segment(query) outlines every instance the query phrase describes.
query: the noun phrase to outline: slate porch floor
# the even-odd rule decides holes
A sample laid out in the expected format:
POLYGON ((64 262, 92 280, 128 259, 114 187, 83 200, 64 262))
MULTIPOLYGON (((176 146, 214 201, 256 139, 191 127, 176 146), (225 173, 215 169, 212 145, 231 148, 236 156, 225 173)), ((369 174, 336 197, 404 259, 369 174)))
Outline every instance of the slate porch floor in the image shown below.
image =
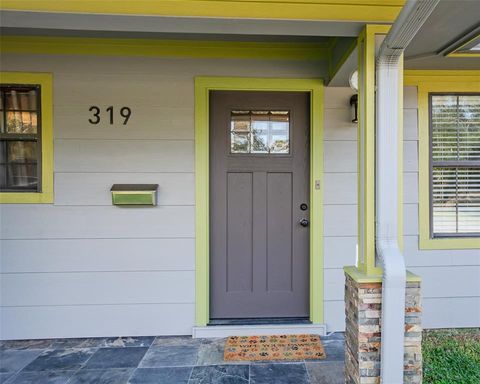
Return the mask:
POLYGON ((187 336, 67 339, 9 341, 0 342, 0 383, 9 384, 78 384, 82 383, 109 384, 139 383, 180 384, 306 384, 337 384, 344 383, 343 365, 344 355, 344 337, 342 333, 335 333, 321 339, 328 357, 324 360, 310 361, 256 363, 223 361, 223 347, 225 339, 193 339, 187 336))

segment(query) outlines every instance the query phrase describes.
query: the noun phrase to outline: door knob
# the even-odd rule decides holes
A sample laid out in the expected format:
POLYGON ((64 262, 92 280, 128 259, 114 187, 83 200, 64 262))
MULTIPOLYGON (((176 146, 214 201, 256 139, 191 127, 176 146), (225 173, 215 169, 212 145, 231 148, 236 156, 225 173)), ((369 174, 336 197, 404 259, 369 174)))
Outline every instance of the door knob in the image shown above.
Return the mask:
POLYGON ((302 218, 299 222, 300 225, 304 227, 308 227, 309 223, 309 220, 305 218, 302 218))

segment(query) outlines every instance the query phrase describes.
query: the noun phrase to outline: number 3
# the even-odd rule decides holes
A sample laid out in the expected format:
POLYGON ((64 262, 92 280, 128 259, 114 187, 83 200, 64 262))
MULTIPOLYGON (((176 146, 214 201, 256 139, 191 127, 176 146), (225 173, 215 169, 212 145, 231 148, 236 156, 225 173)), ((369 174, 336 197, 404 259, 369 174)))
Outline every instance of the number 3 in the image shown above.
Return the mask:
POLYGON ((93 120, 92 118, 89 118, 89 122, 92 124, 98 124, 100 121, 100 115, 99 117, 100 109, 96 106, 91 106, 89 109, 90 112, 93 112, 94 110, 93 116, 97 119, 93 120))

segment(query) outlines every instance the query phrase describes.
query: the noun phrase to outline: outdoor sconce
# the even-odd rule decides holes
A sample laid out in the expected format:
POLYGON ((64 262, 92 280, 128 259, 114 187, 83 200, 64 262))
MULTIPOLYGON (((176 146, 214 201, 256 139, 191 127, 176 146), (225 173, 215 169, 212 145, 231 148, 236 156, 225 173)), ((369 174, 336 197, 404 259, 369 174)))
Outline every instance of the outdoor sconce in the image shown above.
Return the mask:
MULTIPOLYGON (((358 123, 358 94, 354 94, 350 99, 350 104, 352 123, 358 123)), ((358 93, 358 70, 354 70, 350 75, 349 80, 349 84, 352 90, 353 90, 358 93)))
POLYGON ((112 201, 112 205, 148 205, 153 206, 157 205, 157 194, 158 184, 115 184, 111 187, 112 201))
POLYGON ((351 113, 352 123, 357 123, 358 121, 358 95, 356 94, 350 97, 350 105, 351 113))

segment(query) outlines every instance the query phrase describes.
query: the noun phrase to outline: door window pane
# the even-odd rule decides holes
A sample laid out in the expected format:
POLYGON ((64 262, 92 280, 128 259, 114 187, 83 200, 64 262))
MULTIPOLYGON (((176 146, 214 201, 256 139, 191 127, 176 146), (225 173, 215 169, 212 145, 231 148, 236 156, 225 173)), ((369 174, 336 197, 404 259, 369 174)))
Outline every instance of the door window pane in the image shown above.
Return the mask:
POLYGON ((250 111, 231 111, 231 131, 230 135, 231 141, 231 153, 256 154, 289 154, 290 137, 289 116, 289 111, 275 111, 254 110, 250 111))
POLYGON ((232 132, 231 139, 231 152, 234 153, 248 153, 250 152, 249 133, 240 133, 232 132))

